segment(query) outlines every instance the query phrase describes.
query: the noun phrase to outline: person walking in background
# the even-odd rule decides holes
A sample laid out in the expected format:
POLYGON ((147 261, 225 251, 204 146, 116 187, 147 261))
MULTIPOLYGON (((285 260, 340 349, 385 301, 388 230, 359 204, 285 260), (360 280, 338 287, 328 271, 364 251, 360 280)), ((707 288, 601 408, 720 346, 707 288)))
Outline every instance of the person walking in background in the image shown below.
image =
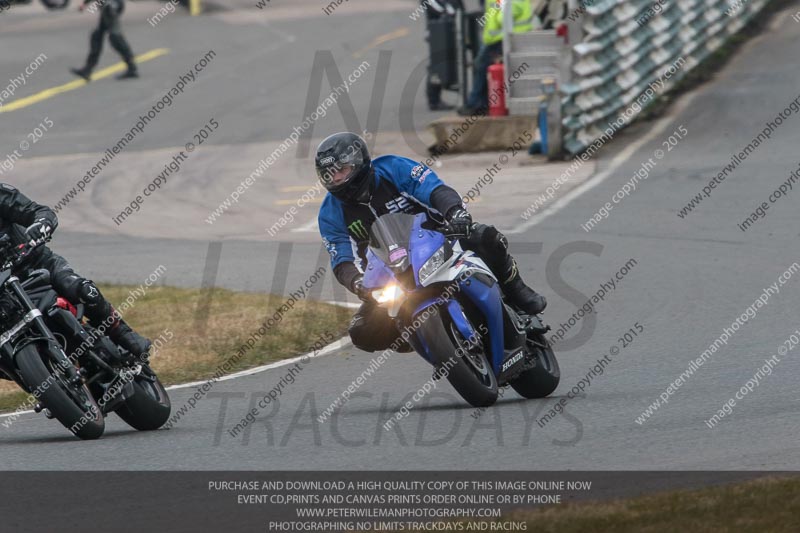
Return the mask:
POLYGON ((504 2, 510 2, 513 16, 513 33, 523 33, 531 31, 540 26, 538 19, 534 14, 531 0, 498 0, 485 2, 485 9, 482 40, 482 45, 474 61, 473 70, 472 88, 465 107, 460 108, 458 112, 462 115, 471 115, 476 112, 488 108, 488 89, 487 74, 488 68, 502 57, 503 49, 503 6, 504 2))
POLYGON ((138 77, 138 72, 131 49, 121 30, 120 17, 124 9, 124 0, 84 0, 79 7, 81 11, 85 10, 87 5, 96 2, 100 9, 99 24, 92 33, 90 39, 90 51, 84 66, 79 69, 70 69, 74 74, 90 82, 91 73, 98 63, 102 49, 104 37, 108 32, 110 44, 120 55, 128 67, 126 72, 118 76, 117 79, 129 79, 138 77))
MULTIPOLYGON (((422 5, 426 8, 426 40, 431 41, 432 22, 439 20, 444 17, 454 17, 458 9, 464 10, 462 0, 421 0, 422 5)), ((441 100, 442 86, 442 82, 435 68, 433 56, 431 56, 428 67, 426 90, 429 109, 432 111, 444 111, 453 109, 454 106, 445 103, 441 100)))

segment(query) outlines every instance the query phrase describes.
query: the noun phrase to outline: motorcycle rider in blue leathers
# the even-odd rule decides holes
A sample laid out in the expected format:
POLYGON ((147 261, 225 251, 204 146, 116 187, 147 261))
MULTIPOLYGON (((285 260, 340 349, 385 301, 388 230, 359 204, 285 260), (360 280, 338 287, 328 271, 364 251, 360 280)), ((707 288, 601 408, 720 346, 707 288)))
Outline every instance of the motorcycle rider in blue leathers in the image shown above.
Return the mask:
POLYGON ((354 346, 366 351, 384 350, 399 338, 399 332, 386 310, 377 305, 363 286, 363 269, 366 265, 366 252, 369 241, 369 228, 378 216, 399 212, 413 214, 425 212, 434 220, 447 225, 452 233, 466 236, 459 240, 463 248, 474 251, 496 275, 507 300, 526 313, 537 314, 545 309, 547 300, 526 285, 521 277, 515 261, 508 251, 508 239, 492 226, 474 223, 459 194, 440 180, 433 170, 410 159, 393 155, 380 156, 372 161, 366 142, 357 134, 342 132, 326 137, 318 147, 315 160, 318 177, 328 191, 320 209, 318 220, 320 233, 330 256, 334 274, 338 282, 358 296, 363 302, 350 324, 349 333, 354 346))

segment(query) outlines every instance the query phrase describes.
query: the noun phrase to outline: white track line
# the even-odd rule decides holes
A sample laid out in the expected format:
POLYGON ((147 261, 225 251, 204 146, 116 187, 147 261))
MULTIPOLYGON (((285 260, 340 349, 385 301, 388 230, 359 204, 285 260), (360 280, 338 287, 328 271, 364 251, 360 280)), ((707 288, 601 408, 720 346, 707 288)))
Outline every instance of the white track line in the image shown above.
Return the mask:
MULTIPOLYGON (((344 337, 314 353, 310 352, 302 355, 249 369, 220 377, 216 381, 224 381, 252 375, 298 362, 306 358, 311 359, 321 357, 329 354, 339 349, 349 346, 351 342, 348 337, 344 337)), ((200 386, 207 383, 207 380, 193 382, 169 386, 165 390, 174 390, 200 386)), ((22 411, 0 414, 0 418, 4 418, 26 414, 34 413, 33 410, 22 411)), ((332 302, 325 302, 350 308, 361 307, 357 304, 346 302, 332 302)))
POLYGON ((685 110, 700 92, 694 92, 687 95, 678 101, 670 112, 669 116, 660 119, 646 135, 626 147, 611 160, 609 167, 570 191, 551 205, 521 224, 504 233, 508 234, 519 234, 540 223, 550 216, 560 211, 575 199, 600 184, 610 176, 636 152, 644 145, 663 133, 674 121, 677 115, 685 110))
MULTIPOLYGON (((312 359, 324 356, 352 344, 348 337, 343 338, 323 348, 316 353, 312 352, 291 358, 260 366, 221 377, 215 381, 224 381, 252 375, 276 368, 292 364, 306 358, 312 359)), ((166 390, 173 390, 201 386, 209 381, 207 380, 175 385, 166 388, 166 390)), ((4 418, 26 414, 34 413, 33 410, 22 411, 0 414, 0 418, 4 418)))
POLYGON ((361 303, 349 302, 324 301, 324 303, 335 305, 351 309, 356 309, 361 307, 361 303))
MULTIPOLYGON (((337 350, 352 344, 348 337, 345 337, 323 348, 316 353, 311 352, 306 354, 268 364, 220 377, 217 381, 226 381, 256 374, 269 370, 292 364, 307 358, 313 359, 327 355, 337 350)), ((194 382, 170 386, 166 390, 173 390, 200 386, 207 383, 208 379, 194 382)))

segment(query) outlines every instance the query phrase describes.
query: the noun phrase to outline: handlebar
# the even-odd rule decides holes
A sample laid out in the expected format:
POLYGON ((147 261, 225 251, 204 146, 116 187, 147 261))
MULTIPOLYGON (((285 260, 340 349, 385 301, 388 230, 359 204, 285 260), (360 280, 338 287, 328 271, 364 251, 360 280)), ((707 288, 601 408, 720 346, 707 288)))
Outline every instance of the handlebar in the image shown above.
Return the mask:
POLYGON ((469 237, 469 235, 463 232, 455 232, 449 223, 443 223, 439 229, 440 232, 444 234, 448 238, 452 238, 456 239, 469 237))
POLYGON ((6 270, 13 269, 25 260, 29 256, 32 251, 49 242, 50 237, 37 239, 17 245, 12 245, 10 241, 6 243, 0 243, 0 251, 5 258, 0 270, 6 270))

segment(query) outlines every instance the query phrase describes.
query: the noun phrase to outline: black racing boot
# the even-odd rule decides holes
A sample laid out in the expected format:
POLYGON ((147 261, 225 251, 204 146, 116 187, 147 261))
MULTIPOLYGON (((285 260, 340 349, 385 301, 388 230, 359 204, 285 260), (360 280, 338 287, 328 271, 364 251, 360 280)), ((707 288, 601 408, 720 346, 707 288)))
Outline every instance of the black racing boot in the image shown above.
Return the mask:
POLYGON ((126 350, 139 359, 147 358, 152 344, 149 340, 132 330, 128 324, 120 318, 117 323, 110 330, 108 335, 111 340, 121 347, 126 350))
POLYGON ((541 313, 546 308, 547 304, 546 298, 536 292, 525 284, 518 272, 516 277, 502 285, 505 296, 510 303, 526 313, 531 315, 535 315, 541 313))
POLYGON ((505 258, 505 275, 500 280, 502 289, 507 301, 524 312, 533 315, 541 313, 547 307, 547 302, 545 297, 537 293, 525 284, 519 272, 517 264, 513 257, 508 253, 505 258))
POLYGON ((71 68, 70 71, 77 76, 81 77, 87 82, 91 81, 91 77, 92 69, 87 67, 84 67, 79 69, 75 68, 71 68))

